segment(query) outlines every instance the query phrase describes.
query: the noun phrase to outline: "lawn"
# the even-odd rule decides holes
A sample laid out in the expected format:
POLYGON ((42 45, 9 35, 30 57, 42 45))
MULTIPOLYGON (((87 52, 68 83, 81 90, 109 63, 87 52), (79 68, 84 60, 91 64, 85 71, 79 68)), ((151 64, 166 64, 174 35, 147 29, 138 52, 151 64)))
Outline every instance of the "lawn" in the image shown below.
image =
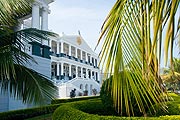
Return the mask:
POLYGON ((46 114, 44 115, 43 115, 31 118, 25 120, 52 120, 52 114, 46 114))

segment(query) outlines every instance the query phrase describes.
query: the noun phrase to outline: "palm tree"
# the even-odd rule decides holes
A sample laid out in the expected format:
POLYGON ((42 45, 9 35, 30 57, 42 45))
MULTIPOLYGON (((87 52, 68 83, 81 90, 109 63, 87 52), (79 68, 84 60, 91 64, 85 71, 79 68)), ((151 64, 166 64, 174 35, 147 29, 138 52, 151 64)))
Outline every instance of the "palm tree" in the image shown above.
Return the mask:
POLYGON ((26 67, 26 65, 31 63, 32 60, 32 62, 36 62, 31 56, 24 52, 25 42, 38 41, 42 39, 46 39, 47 40, 49 36, 55 35, 54 33, 50 33, 46 31, 37 30, 32 28, 23 30, 17 31, 16 27, 18 26, 18 20, 23 17, 31 13, 31 5, 33 1, 34 0, 1 0, 0 3, 0 59, 0 89, 5 92, 10 90, 10 93, 13 97, 22 99, 24 103, 41 103, 46 100, 52 99, 56 97, 57 89, 49 79, 41 74, 31 69, 26 67))
MULTIPOLYGON (((98 43, 103 39, 104 40, 102 49, 100 53, 100 64, 103 68, 104 73, 111 73, 112 77, 112 84, 109 83, 109 88, 112 87, 111 94, 114 103, 114 107, 122 116, 122 109, 125 108, 126 114, 130 116, 134 114, 134 109, 132 103, 132 96, 134 97, 140 113, 141 111, 145 116, 148 108, 153 107, 154 102, 156 104, 160 103, 160 107, 165 110, 165 104, 161 101, 164 101, 163 92, 163 86, 162 81, 160 75, 160 65, 162 61, 161 58, 164 54, 164 63, 167 63, 167 59, 170 57, 172 63, 173 53, 172 55, 173 43, 175 39, 178 34, 179 29, 175 30, 175 15, 179 6, 179 0, 139 0, 141 1, 133 0, 118 0, 115 4, 107 17, 102 27, 102 32, 100 37, 98 43), (162 47, 164 44, 164 53, 162 47)), ((177 29, 178 27, 179 23, 178 22, 177 29)), ((108 78, 109 76, 105 76, 108 78)))
POLYGON ((173 66, 169 67, 169 68, 164 70, 164 74, 160 76, 162 77, 160 78, 162 78, 164 83, 166 84, 167 88, 170 87, 174 88, 173 89, 174 92, 176 89, 180 89, 179 85, 180 81, 180 59, 176 58, 174 58, 173 61, 173 66), (167 85, 171 85, 172 86, 167 86, 167 85))

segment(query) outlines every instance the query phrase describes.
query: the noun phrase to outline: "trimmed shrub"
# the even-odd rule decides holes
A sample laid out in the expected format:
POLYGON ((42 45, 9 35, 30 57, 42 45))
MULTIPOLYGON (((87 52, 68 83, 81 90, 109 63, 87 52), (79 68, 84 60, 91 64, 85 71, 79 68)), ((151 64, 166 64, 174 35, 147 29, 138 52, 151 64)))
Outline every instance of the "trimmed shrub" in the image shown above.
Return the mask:
POLYGON ((102 102, 100 98, 99 99, 87 100, 75 102, 71 104, 69 102, 68 105, 70 105, 72 107, 84 112, 91 114, 106 115, 113 115, 112 112, 107 109, 105 109, 104 104, 103 106, 102 102))
MULTIPOLYGON (((74 102, 64 104, 62 107, 57 108, 53 114, 53 120, 59 120, 57 119, 68 120, 72 120, 70 119, 77 120, 86 119, 90 117, 90 118, 93 117, 89 114, 107 115, 108 115, 107 112, 109 112, 105 110, 101 100, 100 98, 98 98, 94 99, 86 100, 74 102)), ((96 117, 98 116, 96 115, 95 115, 96 117)))
POLYGON ((57 108, 53 114, 53 115, 52 119, 55 120, 138 120, 147 120, 145 119, 153 120, 157 119, 158 120, 168 120, 166 119, 174 120, 178 120, 180 119, 180 115, 176 116, 170 116, 152 117, 127 117, 109 116, 100 116, 96 114, 96 110, 95 112, 93 112, 96 108, 101 109, 99 107, 101 106, 103 110, 102 103, 100 103, 100 100, 85 100, 87 101, 83 101, 77 102, 67 103, 57 108), (97 107, 94 106, 99 106, 97 107), (86 106, 88 107, 85 107, 86 106), (86 111, 88 112, 85 112, 86 111), (92 114, 89 114, 90 113, 92 114))
POLYGON ((0 120, 9 120, 24 119, 33 117, 46 114, 53 113, 56 108, 57 108, 64 103, 76 101, 87 100, 89 99, 90 100, 96 99, 101 97, 97 96, 94 96, 92 97, 87 97, 79 98, 67 99, 63 99, 53 100, 52 102, 53 104, 51 105, 50 105, 39 107, 32 108, 26 109, 17 110, 5 112, 1 112, 0 115, 0 120), (62 104, 59 104, 60 102, 62 104), (57 104, 54 103, 59 103, 57 104))
POLYGON ((55 104, 57 105, 51 105, 40 107, 27 109, 17 110, 5 112, 0 113, 0 119, 3 120, 20 120, 33 117, 45 114, 53 113, 55 109, 59 107, 61 105, 57 104, 59 105, 55 104))
POLYGON ((89 117, 91 115, 88 115, 88 114, 76 109, 66 105, 64 105, 58 108, 57 109, 53 114, 53 120, 83 120, 89 117))
POLYGON ((85 100, 93 99, 100 98, 99 96, 91 96, 89 97, 85 97, 77 98, 63 99, 56 99, 51 101, 51 104, 56 104, 63 103, 72 102, 76 101, 85 100))

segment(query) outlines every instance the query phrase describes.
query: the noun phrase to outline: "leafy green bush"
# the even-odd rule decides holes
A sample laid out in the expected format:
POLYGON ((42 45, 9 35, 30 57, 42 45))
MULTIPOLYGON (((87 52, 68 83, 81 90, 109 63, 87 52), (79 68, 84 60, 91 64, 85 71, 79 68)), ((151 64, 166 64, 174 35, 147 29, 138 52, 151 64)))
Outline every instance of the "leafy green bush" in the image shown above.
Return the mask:
POLYGON ((172 98, 172 100, 168 101, 167 104, 167 111, 165 111, 161 109, 159 109, 158 105, 154 106, 156 110, 156 112, 152 114, 149 112, 148 111, 148 116, 155 116, 170 115, 179 115, 180 113, 180 96, 174 93, 169 93, 169 94, 172 98))
POLYGON ((101 98, 98 96, 90 96, 92 97, 87 97, 77 98, 63 99, 56 99, 51 101, 51 104, 55 104, 64 103, 77 101, 84 100, 92 99, 101 98))
POLYGON ((98 99, 94 99, 81 101, 70 103, 67 104, 70 105, 72 107, 84 112, 91 114, 106 115, 115 115, 108 109, 106 109, 102 103, 101 99, 99 97, 98 99))
POLYGON ((115 115, 119 113, 115 112, 115 110, 113 106, 113 102, 111 94, 111 91, 112 87, 111 89, 112 79, 112 75, 110 78, 105 81, 104 82, 102 85, 100 93, 100 95, 103 105, 104 103, 104 108, 112 112, 112 114, 116 114, 115 115), (110 82, 110 86, 108 86, 108 84, 106 83, 110 82))
POLYGON ((53 114, 53 120, 131 120, 144 120, 148 119, 153 120, 157 119, 158 120, 167 120, 167 118, 171 120, 176 120, 180 119, 180 115, 174 116, 170 116, 152 117, 146 117, 148 118, 142 117, 127 117, 109 116, 102 116, 97 115, 98 112, 96 111, 100 110, 100 111, 104 109, 100 99, 98 101, 98 99, 96 100, 90 100, 74 102, 71 103, 67 103, 57 108, 53 114), (102 108, 97 108, 100 107, 102 108), (96 110, 97 109, 99 110, 96 110))
POLYGON ((5 112, 0 113, 0 119, 3 120, 20 120, 33 117, 45 114, 51 113, 55 112, 53 111, 61 105, 57 104, 55 105, 51 105, 40 107, 27 109, 17 110, 5 112))

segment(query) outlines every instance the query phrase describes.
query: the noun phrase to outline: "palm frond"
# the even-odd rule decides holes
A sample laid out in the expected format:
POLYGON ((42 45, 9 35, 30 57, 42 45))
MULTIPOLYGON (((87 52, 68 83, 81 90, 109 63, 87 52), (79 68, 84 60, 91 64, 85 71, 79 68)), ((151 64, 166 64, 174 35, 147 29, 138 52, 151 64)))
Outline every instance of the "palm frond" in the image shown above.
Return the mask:
POLYGON ((41 103, 45 100, 50 99, 57 97, 57 89, 55 85, 45 76, 33 70, 26 67, 26 65, 31 63, 32 62, 37 62, 33 59, 34 58, 26 53, 25 52, 25 45, 32 41, 41 42, 41 40, 49 40, 49 37, 52 36, 56 35, 56 34, 46 31, 42 31, 37 29, 31 28, 18 31, 15 29, 18 24, 18 20, 23 17, 30 14, 31 12, 31 6, 34 0, 1 0, 0 3, 0 59, 0 87, 1 91, 5 91, 3 92, 9 91, 12 96, 16 98, 23 99, 23 102, 28 103, 41 103))
POLYGON ((8 79, 4 79, 0 81, 1 91, 8 91, 9 89, 11 96, 12 96, 17 99, 22 99, 24 103, 28 103, 41 104, 46 101, 53 99, 58 96, 57 91, 57 89, 52 82, 48 78, 41 74, 40 74, 33 70, 20 65, 15 64, 14 67, 15 75, 16 73, 16 78, 13 78, 12 75, 13 74, 11 70, 10 76, 10 80, 8 79))
MULTIPOLYGON (((112 84, 112 97, 114 101, 114 105, 118 112, 122 115, 122 109, 125 108, 126 110, 126 114, 130 116, 134 114, 134 109, 132 106, 132 96, 134 97, 137 104, 140 112, 146 114, 148 108, 153 107, 153 104, 162 103, 160 106, 165 110, 165 104, 163 104, 164 99, 163 94, 162 85, 162 81, 160 77, 160 71, 161 57, 164 53, 162 47, 164 41, 166 50, 171 42, 171 49, 173 46, 174 33, 171 32, 174 28, 172 25, 174 23, 172 19, 173 19, 179 5, 179 1, 153 1, 145 0, 139 1, 121 0, 117 0, 104 23, 102 29, 102 33, 99 39, 98 44, 104 37, 104 43, 100 54, 101 64, 104 73, 110 73, 113 75, 112 84), (166 38, 162 38, 162 33, 167 30, 166 38), (170 23, 171 29, 168 27, 166 28, 170 23), (169 38, 169 31, 171 33, 169 38)), ((168 53, 165 49, 165 55, 168 59, 168 53)), ((155 109, 152 111, 155 112, 155 109)), ((108 78, 109 76, 105 76, 108 78)))
POLYGON ((0 3, 0 26, 3 27, 1 26, 6 26, 15 27, 18 23, 18 19, 22 18, 22 17, 30 14, 31 12, 31 4, 32 4, 34 0, 1 0, 0 3))

